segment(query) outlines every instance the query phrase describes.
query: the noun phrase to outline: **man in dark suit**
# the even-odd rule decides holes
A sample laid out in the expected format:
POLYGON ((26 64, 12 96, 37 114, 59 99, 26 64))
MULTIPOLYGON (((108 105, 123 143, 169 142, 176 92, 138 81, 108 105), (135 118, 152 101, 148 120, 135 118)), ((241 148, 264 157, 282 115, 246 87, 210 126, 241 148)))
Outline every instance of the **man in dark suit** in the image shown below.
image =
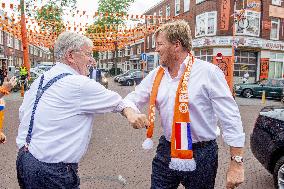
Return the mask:
POLYGON ((95 64, 92 64, 89 68, 89 75, 90 79, 94 79, 98 82, 101 82, 102 78, 101 70, 97 69, 95 64))

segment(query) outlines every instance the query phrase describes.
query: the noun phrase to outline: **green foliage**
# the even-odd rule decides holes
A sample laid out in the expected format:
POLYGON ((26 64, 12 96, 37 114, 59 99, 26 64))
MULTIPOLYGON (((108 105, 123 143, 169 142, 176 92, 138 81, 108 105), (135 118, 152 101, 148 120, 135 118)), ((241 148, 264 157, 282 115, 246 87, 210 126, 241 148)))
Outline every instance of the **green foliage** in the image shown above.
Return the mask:
POLYGON ((53 32, 60 33, 63 29, 64 31, 64 24, 62 18, 63 13, 63 9, 54 4, 48 4, 44 6, 39 10, 38 9, 36 16, 36 20, 40 23, 42 23, 41 28, 44 30, 48 30, 53 33, 55 33, 53 32), (39 22, 42 21, 40 20, 46 21, 45 23, 43 22, 39 22))
POLYGON ((123 24, 125 20, 121 17, 122 14, 126 15, 129 7, 135 0, 99 0, 98 12, 98 16, 96 17, 93 25, 89 26, 87 33, 97 33, 95 32, 101 33, 105 32, 105 28, 109 29, 113 26, 112 30, 117 28, 115 26, 119 24, 123 24), (106 15, 106 14, 110 16, 99 16, 102 15, 106 15))

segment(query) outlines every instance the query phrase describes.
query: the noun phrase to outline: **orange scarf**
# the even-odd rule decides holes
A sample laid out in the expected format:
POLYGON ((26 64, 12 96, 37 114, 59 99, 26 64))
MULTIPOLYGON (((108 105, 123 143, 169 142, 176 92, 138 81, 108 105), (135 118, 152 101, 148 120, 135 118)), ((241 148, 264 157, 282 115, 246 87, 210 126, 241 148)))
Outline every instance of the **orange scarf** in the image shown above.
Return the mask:
MULTIPOLYGON (((173 121, 172 127, 171 144, 171 161, 169 167, 172 169, 182 171, 192 171, 196 169, 196 164, 193 158, 192 142, 190 128, 190 119, 188 97, 188 82, 192 66, 194 62, 194 57, 190 54, 189 60, 187 64, 184 72, 179 82, 178 88, 177 88, 175 101, 173 121)), ((161 66, 158 71, 153 84, 150 98, 149 111, 149 117, 150 125, 147 131, 147 138, 142 145, 144 149, 149 149, 153 147, 153 143, 151 139, 153 135, 154 124, 155 118, 155 107, 158 88, 165 72, 161 66)))

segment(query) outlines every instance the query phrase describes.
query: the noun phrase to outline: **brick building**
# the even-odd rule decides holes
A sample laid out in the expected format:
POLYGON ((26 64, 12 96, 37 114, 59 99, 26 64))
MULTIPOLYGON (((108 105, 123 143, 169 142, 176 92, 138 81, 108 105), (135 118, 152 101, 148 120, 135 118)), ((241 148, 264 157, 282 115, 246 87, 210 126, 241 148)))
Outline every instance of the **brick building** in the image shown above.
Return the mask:
MULTIPOLYGON (((2 27, 0 27, 0 68, 2 67, 2 63, 4 59, 7 64, 7 66, 14 66, 18 67, 22 65, 23 63, 23 49, 21 40, 18 39, 13 36, 9 33, 5 31, 4 32, 2 27)), ((48 48, 46 48, 35 46, 30 44, 29 47, 29 53, 30 63, 32 67, 36 65, 37 63, 42 62, 50 62, 52 61, 52 57, 50 52, 48 48)), ((0 9, 0 17, 1 15, 3 19, 4 17, 4 11, 0 9)))
MULTIPOLYGON (((234 0, 163 0, 145 12, 145 15, 154 15, 151 19, 146 20, 147 26, 162 24, 168 20, 167 18, 182 19, 187 20, 192 30, 193 44, 193 52, 196 57, 211 62, 216 61, 215 58, 218 53, 222 53, 222 57, 228 57, 223 60, 230 60, 234 54, 234 82, 239 82, 247 71, 250 76, 249 81, 255 81, 264 78, 280 78, 284 77, 284 3, 280 0, 249 0, 239 1, 235 4, 234 0), (235 16, 240 22, 234 22, 233 14, 235 9, 241 16, 235 16), (233 24, 235 29, 233 31, 233 24)), ((146 38, 147 68, 150 70, 158 65, 159 59, 158 55, 155 51, 155 42, 153 34, 149 34, 146 38)), ((133 65, 130 57, 120 61, 120 65, 130 64, 130 66, 121 66, 126 70, 133 67, 133 65)), ((108 63, 107 57, 101 62, 108 63)), ((144 40, 141 40, 141 46, 144 47, 144 40)), ((226 61, 226 65, 232 62, 226 61)), ((145 52, 143 48, 141 52, 145 52)))

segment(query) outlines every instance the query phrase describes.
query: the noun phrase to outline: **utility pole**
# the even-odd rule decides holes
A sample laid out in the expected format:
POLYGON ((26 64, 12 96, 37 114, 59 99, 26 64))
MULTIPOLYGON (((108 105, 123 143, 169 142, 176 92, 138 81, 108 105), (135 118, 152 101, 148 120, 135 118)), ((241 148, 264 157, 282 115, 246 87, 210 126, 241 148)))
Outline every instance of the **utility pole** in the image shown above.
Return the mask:
POLYGON ((26 68, 28 72, 28 80, 30 77, 30 68, 29 55, 28 48, 29 46, 27 37, 27 33, 25 17, 25 7, 24 0, 20 0, 21 14, 21 34, 22 38, 23 54, 23 64, 26 68))

